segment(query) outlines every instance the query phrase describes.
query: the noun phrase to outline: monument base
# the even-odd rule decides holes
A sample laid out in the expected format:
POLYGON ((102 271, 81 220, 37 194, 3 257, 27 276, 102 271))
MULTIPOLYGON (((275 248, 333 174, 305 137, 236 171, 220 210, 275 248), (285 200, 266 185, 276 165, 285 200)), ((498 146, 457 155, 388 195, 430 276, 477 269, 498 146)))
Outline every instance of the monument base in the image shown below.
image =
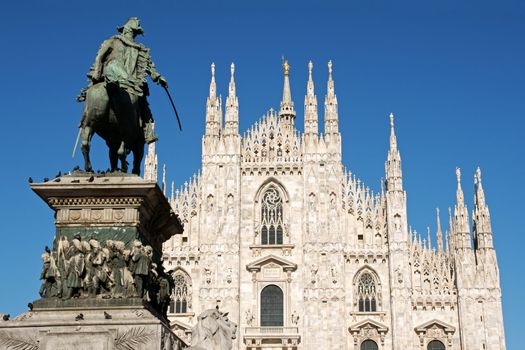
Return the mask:
POLYGON ((45 300, 36 302, 33 310, 22 314, 13 320, 5 321, 0 321, 0 349, 45 350, 148 350, 152 349, 165 350, 177 350, 187 348, 186 344, 172 332, 167 323, 161 319, 140 300, 97 300, 101 303, 95 303, 91 300, 67 300, 67 307, 62 300, 45 300))

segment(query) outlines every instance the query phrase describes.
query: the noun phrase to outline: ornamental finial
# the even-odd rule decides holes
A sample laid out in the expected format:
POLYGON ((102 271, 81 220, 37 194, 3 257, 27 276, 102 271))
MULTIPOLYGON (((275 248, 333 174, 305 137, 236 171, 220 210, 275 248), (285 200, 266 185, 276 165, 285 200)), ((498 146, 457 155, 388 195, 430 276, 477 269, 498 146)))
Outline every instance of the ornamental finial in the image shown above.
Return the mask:
POLYGON ((456 167, 456 171, 457 181, 459 185, 461 182, 461 171, 459 167, 456 167))
POLYGON ((231 68, 231 76, 233 77, 235 69, 235 66, 233 62, 232 61, 231 68))
POLYGON ((329 60, 328 63, 328 69, 329 75, 331 78, 332 72, 332 60, 329 60))
POLYGON ((390 113, 390 125, 392 129, 394 126, 394 114, 392 113, 390 113))
POLYGON ((211 69, 212 77, 214 77, 215 73, 215 65, 213 62, 211 65, 211 69))

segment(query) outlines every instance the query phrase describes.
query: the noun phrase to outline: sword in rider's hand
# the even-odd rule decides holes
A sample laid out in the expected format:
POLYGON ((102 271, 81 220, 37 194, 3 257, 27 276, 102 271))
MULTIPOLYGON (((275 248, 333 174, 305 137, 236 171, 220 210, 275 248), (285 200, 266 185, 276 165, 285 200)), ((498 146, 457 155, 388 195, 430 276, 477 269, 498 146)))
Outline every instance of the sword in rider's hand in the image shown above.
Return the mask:
POLYGON ((182 131, 182 129, 180 119, 176 108, 170 93, 167 87, 167 85, 163 84, 162 85, 162 86, 166 92, 172 106, 174 110, 177 120, 180 131, 182 131))
MULTIPOLYGON (((77 136, 72 154, 72 158, 74 159, 74 158, 79 141, 81 135, 82 127, 82 125, 81 127, 84 118, 84 114, 83 113, 82 119, 79 125, 79 130, 77 136)), ((80 90, 80 94, 76 97, 77 102, 84 102, 86 98, 86 94, 87 88, 83 88, 80 90)))
POLYGON ((82 129, 79 125, 79 129, 75 143, 74 150, 73 148, 72 158, 74 158, 76 152, 77 146, 78 145, 81 134, 82 129))

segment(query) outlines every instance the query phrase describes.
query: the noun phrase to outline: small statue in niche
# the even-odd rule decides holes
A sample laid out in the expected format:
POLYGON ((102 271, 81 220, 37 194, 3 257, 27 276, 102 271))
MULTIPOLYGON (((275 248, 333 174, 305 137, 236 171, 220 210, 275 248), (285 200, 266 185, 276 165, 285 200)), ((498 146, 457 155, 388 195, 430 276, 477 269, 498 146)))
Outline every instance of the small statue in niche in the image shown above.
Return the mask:
POLYGON ((246 312, 246 322, 248 326, 252 326, 254 319, 255 319, 253 313, 252 314, 251 309, 248 309, 246 312))
POLYGON ((296 325, 298 324, 300 317, 295 309, 292 313, 291 318, 291 322, 296 325))
POLYGON ((206 208, 208 212, 212 212, 214 207, 214 197, 211 193, 207 198, 207 206, 206 208))
POLYGON ((319 268, 319 267, 316 263, 312 264, 310 269, 311 275, 311 283, 314 284, 316 283, 317 279, 317 275, 319 268))
POLYGON ((229 285, 232 281, 232 268, 227 268, 226 273, 226 281, 229 285))
POLYGON ((336 194, 332 192, 333 193, 330 193, 329 205, 330 209, 336 210, 334 209, 336 209, 336 194))
POLYGON ((398 282, 399 284, 403 284, 403 275, 401 269, 402 268, 398 265, 395 270, 395 274, 398 282))
POLYGON ((210 284, 211 282, 212 271, 210 266, 209 265, 204 268, 204 270, 205 280, 207 284, 210 284))
POLYGON ((337 279, 338 273, 335 265, 331 265, 329 269, 330 276, 332 279, 332 281, 334 284, 337 283, 337 279))
POLYGON ((312 211, 316 210, 316 195, 314 193, 310 193, 309 198, 309 210, 312 211))
POLYGON ((394 228, 396 232, 399 232, 401 229, 401 218, 399 214, 396 214, 394 217, 394 228))

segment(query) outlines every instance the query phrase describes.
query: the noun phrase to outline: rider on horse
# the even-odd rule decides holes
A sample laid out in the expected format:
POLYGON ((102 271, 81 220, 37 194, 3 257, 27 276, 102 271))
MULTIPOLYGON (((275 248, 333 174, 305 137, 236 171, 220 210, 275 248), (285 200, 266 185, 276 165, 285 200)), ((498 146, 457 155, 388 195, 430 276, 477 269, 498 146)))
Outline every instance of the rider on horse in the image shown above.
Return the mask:
MULTIPOLYGON (((111 91, 115 88, 125 89, 128 93, 138 97, 139 112, 144 132, 144 138, 146 143, 156 142, 158 138, 153 129, 153 117, 146 98, 149 94, 146 78, 148 74, 154 82, 167 88, 167 82, 164 77, 160 75, 151 59, 149 49, 134 40, 137 35, 144 34, 138 18, 132 17, 122 26, 118 27, 119 34, 115 35, 103 42, 97 54, 95 62, 88 73, 89 83, 88 88, 98 83, 104 82, 111 102, 112 97, 111 91)), ((85 93, 87 89, 83 89, 79 98, 80 102, 85 99, 85 93)), ((84 120, 81 120, 81 127, 84 127, 84 120)))

